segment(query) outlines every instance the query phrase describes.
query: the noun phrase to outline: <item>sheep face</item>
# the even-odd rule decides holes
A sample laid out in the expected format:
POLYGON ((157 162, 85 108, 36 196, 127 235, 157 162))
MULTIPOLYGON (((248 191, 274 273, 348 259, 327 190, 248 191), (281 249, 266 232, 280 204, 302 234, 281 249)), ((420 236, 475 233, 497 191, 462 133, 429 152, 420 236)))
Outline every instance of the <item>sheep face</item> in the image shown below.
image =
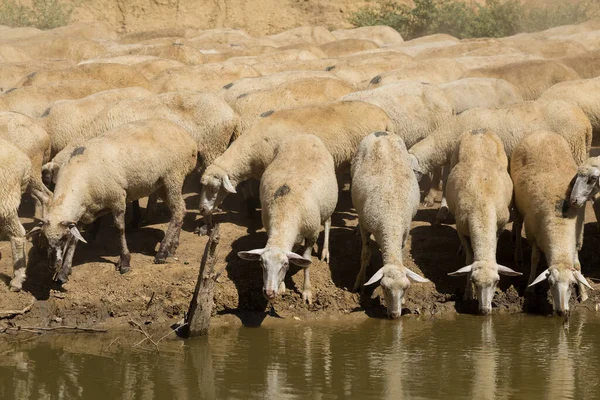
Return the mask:
POLYGON ((235 188, 231 182, 227 172, 214 164, 207 167, 201 179, 202 189, 200 195, 200 204, 199 208, 201 215, 206 216, 211 215, 229 193, 236 193, 235 188))
POLYGON ((63 283, 67 281, 70 273, 70 266, 65 265, 65 256, 69 250, 74 251, 71 247, 75 245, 78 240, 87 243, 82 236, 77 228, 76 223, 71 221, 64 221, 57 223, 45 221, 42 224, 41 229, 47 240, 49 246, 48 251, 49 261, 55 272, 55 279, 63 283))
POLYGON ((402 305, 404 302, 404 295, 410 285, 410 281, 402 269, 395 266, 386 266, 384 269, 384 274, 381 280, 380 284, 383 290, 387 308, 387 313, 390 318, 395 319, 400 318, 402 310, 402 305))
POLYGON ((384 293, 387 309, 388 316, 393 319, 397 319, 401 316, 402 306, 404 302, 404 295, 410 285, 411 281, 420 283, 429 282, 429 280, 420 276, 412 271, 402 266, 390 264, 386 264, 374 274, 365 286, 373 284, 379 281, 384 293))
POLYGON ((591 287, 580 271, 576 270, 572 265, 566 264, 555 264, 544 271, 528 286, 532 286, 546 279, 548 280, 553 301, 553 305, 554 311, 560 316, 564 316, 569 314, 569 302, 571 295, 573 285, 579 283, 591 289, 591 287))
POLYGON ((482 262, 478 263, 475 263, 471 274, 471 281, 474 286, 476 295, 478 302, 479 312, 482 314, 487 314, 491 313, 492 307, 492 302, 495 292, 495 290, 500 279, 499 273, 497 271, 495 263, 489 263, 482 262))
POLYGON ((268 248, 264 249, 258 249, 245 252, 238 252, 238 256, 243 259, 251 261, 260 260, 263 273, 263 294, 267 300, 274 300, 278 294, 282 294, 285 287, 283 282, 289 267, 290 262, 301 267, 305 268, 309 266, 312 261, 292 252, 287 252, 277 248, 268 248))
POLYGON ((500 279, 500 275, 515 276, 519 276, 523 274, 508 267, 497 264, 493 261, 477 261, 471 264, 447 275, 454 276, 470 275, 470 280, 469 284, 473 284, 478 302, 479 313, 486 315, 492 312, 492 302, 497 285, 500 279))
POLYGON ((600 168, 589 165, 584 165, 579 168, 571 191, 570 200, 570 204, 575 207, 583 207, 588 199, 595 195, 600 189, 599 183, 600 173, 600 168))

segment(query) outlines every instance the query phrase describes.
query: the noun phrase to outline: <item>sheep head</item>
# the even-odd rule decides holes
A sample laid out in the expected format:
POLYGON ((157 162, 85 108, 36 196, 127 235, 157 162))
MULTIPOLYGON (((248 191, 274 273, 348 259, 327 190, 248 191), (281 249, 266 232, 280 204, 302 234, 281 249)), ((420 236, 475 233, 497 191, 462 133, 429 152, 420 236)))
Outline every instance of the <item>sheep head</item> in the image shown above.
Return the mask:
POLYGON ((409 269, 401 266, 390 264, 386 264, 375 273, 365 284, 365 286, 379 282, 383 290, 386 303, 388 316, 393 319, 397 319, 401 316, 402 306, 404 302, 404 295, 412 282, 417 282, 422 283, 429 282, 429 280, 420 276, 409 269))
POLYGON ((575 207, 583 207, 588 199, 597 194, 600 189, 600 185, 599 181, 600 175, 600 157, 590 158, 582 165, 578 169, 573 186, 571 190, 570 199, 570 204, 575 207))
POLYGON ((202 189, 200 195, 200 213, 204 216, 211 215, 229 193, 236 193, 235 187, 232 183, 228 174, 224 169, 214 164, 210 164, 206 169, 201 179, 202 189))
POLYGON ((540 274, 529 286, 535 285, 542 281, 547 279, 549 284, 552 297, 554 311, 560 316, 564 316, 569 314, 569 302, 573 285, 578 283, 583 285, 590 289, 593 289, 582 274, 571 265, 563 264, 558 264, 551 266, 540 274))
POLYGON ((311 264, 311 260, 303 257, 290 251, 285 251, 278 248, 264 248, 238 252, 238 256, 242 259, 250 261, 260 261, 263 272, 263 294, 267 300, 273 300, 280 292, 281 287, 289 267, 290 262, 298 266, 305 268, 311 264))
POLYGON ((515 276, 523 275, 522 273, 515 271, 508 267, 497 264, 493 261, 477 261, 472 264, 464 267, 447 275, 456 276, 470 275, 470 282, 474 285, 476 295, 478 302, 479 312, 482 314, 489 314, 492 309, 492 302, 497 285, 500 279, 500 275, 515 276))

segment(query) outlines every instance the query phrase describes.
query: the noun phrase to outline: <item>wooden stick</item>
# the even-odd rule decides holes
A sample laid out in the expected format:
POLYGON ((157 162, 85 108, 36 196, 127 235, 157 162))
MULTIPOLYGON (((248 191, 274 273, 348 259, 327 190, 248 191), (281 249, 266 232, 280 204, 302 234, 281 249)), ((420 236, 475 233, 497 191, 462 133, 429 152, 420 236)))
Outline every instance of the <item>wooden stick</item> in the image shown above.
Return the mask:
POLYGON ((8 330, 25 331, 29 332, 40 333, 40 331, 48 331, 65 330, 69 330, 85 332, 97 332, 104 333, 108 331, 105 329, 88 328, 75 326, 68 326, 46 327, 36 327, 18 326, 15 327, 11 327, 5 328, 8 330))
POLYGON ((219 273, 215 275, 214 270, 218 257, 217 250, 220 238, 220 225, 216 223, 212 230, 208 241, 206 245, 200 266, 196 285, 185 320, 185 324, 178 332, 184 337, 205 335, 208 331, 213 305, 214 289, 219 273))
POLYGON ((146 331, 139 323, 135 321, 130 317, 130 323, 134 324, 137 328, 136 330, 141 333, 144 334, 145 338, 139 342, 132 347, 136 347, 140 345, 147 340, 151 342, 154 346, 157 352, 159 352, 160 351, 158 345, 146 331))
POLYGON ((17 315, 21 315, 31 310, 32 307, 35 302, 34 298, 31 303, 27 306, 21 310, 0 310, 0 319, 11 318, 17 315))

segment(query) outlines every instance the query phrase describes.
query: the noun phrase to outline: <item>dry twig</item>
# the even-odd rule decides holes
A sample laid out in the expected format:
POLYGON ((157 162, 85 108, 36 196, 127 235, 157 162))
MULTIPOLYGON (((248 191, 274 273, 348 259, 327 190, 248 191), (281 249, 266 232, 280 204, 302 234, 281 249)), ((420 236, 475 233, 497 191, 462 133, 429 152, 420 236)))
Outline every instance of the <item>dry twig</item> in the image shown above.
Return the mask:
POLYGON ((17 315, 21 315, 31 310, 31 309, 35 302, 34 298, 31 303, 27 306, 21 310, 0 310, 0 319, 12 318, 13 317, 17 315))

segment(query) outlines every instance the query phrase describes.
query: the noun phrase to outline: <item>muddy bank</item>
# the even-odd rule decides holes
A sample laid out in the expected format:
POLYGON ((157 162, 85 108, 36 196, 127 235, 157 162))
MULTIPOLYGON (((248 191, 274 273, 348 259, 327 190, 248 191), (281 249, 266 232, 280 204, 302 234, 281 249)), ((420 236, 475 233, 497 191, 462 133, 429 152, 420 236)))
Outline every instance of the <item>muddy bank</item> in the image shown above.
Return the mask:
MULTIPOLYGON (((110 218, 106 220, 97 239, 87 245, 80 243, 75 255, 73 273, 69 282, 61 287, 51 283, 51 273, 43 256, 33 250, 29 251, 28 276, 21 293, 11 293, 7 286, 11 272, 9 242, 0 242, 0 250, 5 255, 0 261, 0 312, 21 310, 31 305, 29 312, 2 321, 21 326, 56 326, 61 325, 116 328, 127 327, 130 318, 157 326, 167 326, 184 318, 194 286, 200 261, 207 238, 193 234, 198 216, 194 210, 199 196, 191 194, 187 198, 189 211, 184 225, 177 257, 162 265, 153 264, 154 254, 169 220, 165 209, 153 223, 127 235, 132 256, 130 273, 121 276, 114 268, 119 254, 117 234, 110 218)), ((259 264, 242 261, 236 255, 237 251, 263 247, 267 236, 256 220, 250 221, 239 210, 239 201, 234 197, 227 199, 222 212, 214 217, 222 222, 217 270, 223 269, 215 294, 214 323, 259 325, 265 317, 311 319, 328 318, 351 313, 358 313, 377 318, 385 316, 381 288, 367 288, 362 296, 349 290, 353 284, 360 264, 360 236, 354 234, 357 218, 350 204, 349 193, 345 192, 333 217, 331 233, 331 261, 330 266, 317 260, 322 238, 314 252, 311 278, 314 299, 312 305, 303 304, 300 291, 304 274, 297 268, 291 267, 286 280, 287 293, 270 304, 261 295, 262 274, 259 264)), ((448 277, 447 273, 463 266, 463 256, 458 254, 459 241, 452 225, 432 227, 438 204, 432 208, 422 208, 414 219, 405 260, 407 266, 430 279, 430 283, 412 285, 407 294, 404 314, 439 315, 450 313, 474 311, 474 305, 461 301, 466 279, 448 277)), ((523 296, 529 265, 526 260, 522 277, 501 279, 500 287, 494 303, 495 313, 515 313, 520 312, 545 313, 552 312, 545 286, 539 285, 534 296, 523 296)), ((587 212, 585 244, 581 256, 584 274, 596 287, 600 273, 597 268, 600 244, 592 208, 587 212)), ((513 260, 510 232, 506 231, 499 237, 498 262, 516 269, 513 260)), ((572 302, 574 309, 583 308, 594 310, 600 301, 600 293, 595 290, 584 304, 572 302)), ((369 275, 382 265, 378 251, 374 251, 369 275)), ((25 200, 22 215, 31 215, 31 203, 25 200)), ((33 227, 32 219, 24 218, 26 229, 33 227)), ((525 261, 529 256, 529 248, 525 246, 525 261)))

